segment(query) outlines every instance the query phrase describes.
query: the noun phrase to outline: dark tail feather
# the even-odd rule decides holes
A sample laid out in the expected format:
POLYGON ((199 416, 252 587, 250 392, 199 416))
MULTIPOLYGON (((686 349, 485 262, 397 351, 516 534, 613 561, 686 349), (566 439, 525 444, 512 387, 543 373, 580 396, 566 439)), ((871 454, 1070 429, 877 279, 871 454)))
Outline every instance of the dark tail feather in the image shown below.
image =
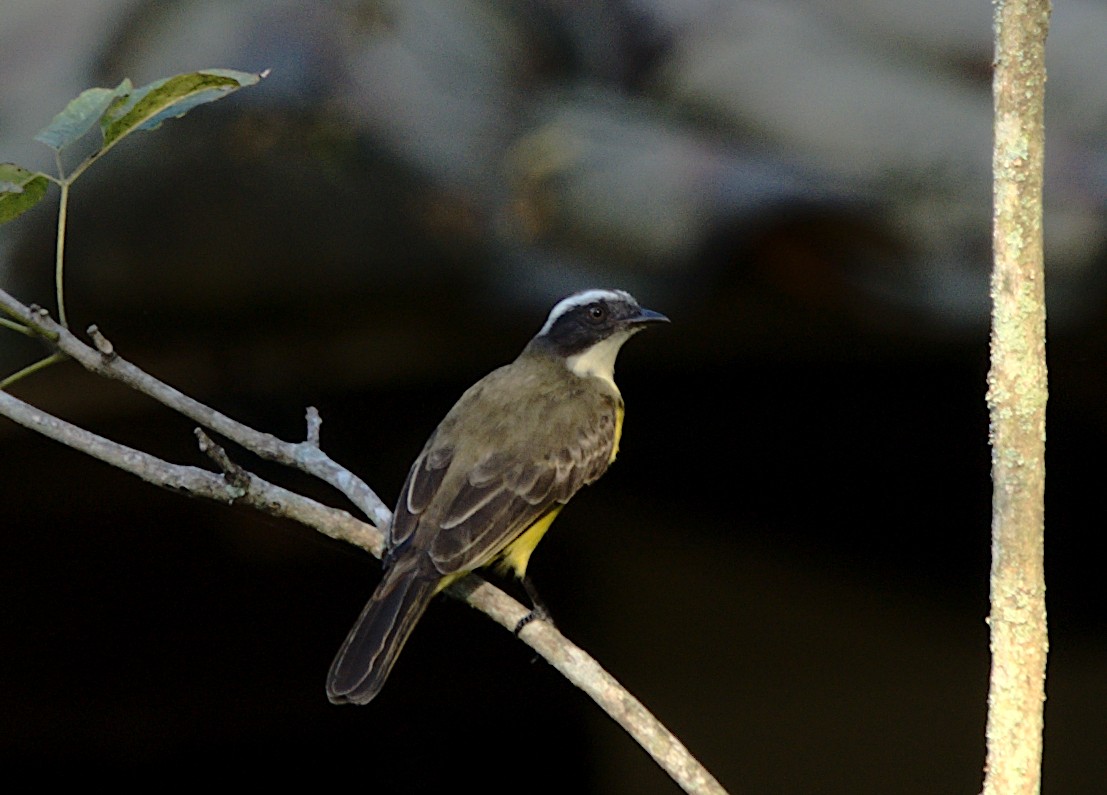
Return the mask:
POLYGON ((394 567, 385 571, 384 578, 363 610, 332 663, 327 682, 327 695, 331 702, 338 704, 345 703, 366 704, 380 692, 404 645, 437 589, 439 578, 427 578, 412 570, 394 567))

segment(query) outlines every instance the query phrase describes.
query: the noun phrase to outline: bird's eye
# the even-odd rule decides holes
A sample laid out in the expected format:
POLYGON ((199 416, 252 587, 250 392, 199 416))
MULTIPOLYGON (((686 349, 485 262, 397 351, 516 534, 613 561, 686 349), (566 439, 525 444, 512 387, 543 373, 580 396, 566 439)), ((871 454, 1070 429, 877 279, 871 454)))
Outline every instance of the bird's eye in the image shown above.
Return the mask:
POLYGON ((593 322, 600 322, 606 319, 608 314, 606 307, 601 304, 594 304, 588 307, 587 315, 589 320, 593 322))

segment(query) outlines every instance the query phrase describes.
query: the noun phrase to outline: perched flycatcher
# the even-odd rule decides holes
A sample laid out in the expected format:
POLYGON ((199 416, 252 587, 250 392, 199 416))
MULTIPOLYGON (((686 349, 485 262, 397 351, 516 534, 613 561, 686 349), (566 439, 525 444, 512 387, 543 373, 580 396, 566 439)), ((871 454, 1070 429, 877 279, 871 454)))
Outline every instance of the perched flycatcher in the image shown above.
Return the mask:
POLYGON ((533 550, 565 503, 583 486, 597 480, 616 457, 623 420, 623 399, 613 380, 614 362, 623 343, 647 324, 668 320, 665 316, 642 307, 625 291, 593 289, 571 295, 554 306, 544 326, 513 362, 488 374, 466 391, 433 432, 407 475, 386 537, 383 578, 339 650, 328 675, 327 692, 331 702, 366 704, 379 693, 408 637, 435 594, 469 572, 493 563, 521 578, 542 615, 525 574, 533 550))

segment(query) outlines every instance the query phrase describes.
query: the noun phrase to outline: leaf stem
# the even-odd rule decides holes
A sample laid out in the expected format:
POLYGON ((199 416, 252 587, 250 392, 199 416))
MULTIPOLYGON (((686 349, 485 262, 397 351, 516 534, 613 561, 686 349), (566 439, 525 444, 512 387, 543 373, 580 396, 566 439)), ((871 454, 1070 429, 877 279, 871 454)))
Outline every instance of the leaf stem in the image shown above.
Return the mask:
POLYGON ((55 271, 55 287, 59 321, 63 326, 68 327, 64 295, 64 259, 66 236, 69 190, 71 182, 74 177, 66 178, 60 152, 55 150, 55 159, 58 171, 60 192, 57 232, 55 271))
POLYGON ((23 324, 10 320, 6 318, 0 317, 0 326, 20 333, 30 337, 35 337, 38 335, 35 332, 23 324))
POLYGON ((70 358, 63 353, 57 352, 25 367, 15 373, 0 381, 0 391, 2 391, 23 378, 54 364, 70 358))

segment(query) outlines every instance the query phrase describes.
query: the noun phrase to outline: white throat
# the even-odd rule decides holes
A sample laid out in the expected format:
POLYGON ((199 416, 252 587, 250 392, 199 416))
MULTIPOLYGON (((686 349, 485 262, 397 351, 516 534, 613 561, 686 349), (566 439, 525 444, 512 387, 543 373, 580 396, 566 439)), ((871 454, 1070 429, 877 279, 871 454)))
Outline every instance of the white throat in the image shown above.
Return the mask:
POLYGON ((635 330, 623 330, 615 333, 580 353, 566 358, 566 365, 570 371, 581 377, 594 376, 608 383, 618 394, 619 390, 614 381, 614 366, 619 351, 622 346, 633 334, 635 330))

